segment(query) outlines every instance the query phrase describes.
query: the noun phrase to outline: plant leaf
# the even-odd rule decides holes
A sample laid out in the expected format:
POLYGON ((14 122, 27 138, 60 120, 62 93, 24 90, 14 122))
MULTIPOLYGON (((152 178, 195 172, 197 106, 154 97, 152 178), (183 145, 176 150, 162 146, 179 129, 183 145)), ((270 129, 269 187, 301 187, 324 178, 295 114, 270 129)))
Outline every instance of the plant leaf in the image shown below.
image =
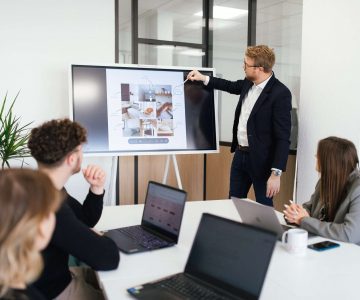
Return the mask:
POLYGON ((22 158, 29 155, 30 151, 27 147, 27 142, 30 135, 30 130, 29 126, 33 123, 31 122, 27 123, 24 125, 21 124, 21 118, 16 116, 13 111, 14 106, 17 99, 19 95, 20 91, 19 91, 11 102, 9 107, 6 111, 6 103, 8 99, 8 93, 6 93, 0 108, 0 151, 1 167, 4 168, 5 166, 10 167, 9 159, 22 158))

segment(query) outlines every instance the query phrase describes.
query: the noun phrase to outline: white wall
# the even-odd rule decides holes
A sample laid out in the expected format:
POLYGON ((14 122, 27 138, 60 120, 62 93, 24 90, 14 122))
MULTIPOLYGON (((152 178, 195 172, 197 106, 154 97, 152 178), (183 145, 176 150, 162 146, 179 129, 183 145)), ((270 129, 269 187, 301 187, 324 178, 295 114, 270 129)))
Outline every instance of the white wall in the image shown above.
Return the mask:
MULTIPOLYGON (((52 118, 67 117, 69 113, 68 68, 71 63, 115 63, 115 55, 114 0, 58 0, 16 0, 10 1, 0 0, 0 100, 7 91, 12 98, 21 88, 21 92, 15 107, 16 114, 21 117, 24 122, 34 121, 34 126, 52 118)), ((76 195, 84 193, 85 184, 81 178, 71 180, 68 188, 76 195)), ((107 168, 109 174, 109 158, 94 159, 107 168)), ((34 160, 29 160, 30 165, 34 166, 34 160)), ((95 161, 91 160, 85 160, 84 164, 95 161)))
POLYGON ((299 114, 298 166, 297 199, 301 203, 308 200, 314 189, 318 176, 315 170, 315 156, 318 140, 331 135, 335 135, 352 140, 359 150, 360 146, 360 98, 359 94, 360 46, 360 20, 359 16, 360 4, 358 0, 339 1, 335 0, 324 1, 320 0, 304 0, 303 15, 302 57, 299 114))
MULTIPOLYGON (((77 62, 114 63, 114 2, 110 0, 64 0, 60 1, 50 0, 16 0, 10 1, 0 0, 0 99, 8 90, 11 97, 21 88, 21 93, 15 109, 24 122, 34 121, 35 125, 49 119, 68 115, 68 64, 77 62)), ((360 99, 357 86, 358 77, 357 73, 360 68, 360 39, 358 33, 360 29, 360 19, 358 15, 360 4, 359 0, 349 0, 345 3, 335 0, 324 1, 318 0, 304 0, 302 40, 301 90, 299 109, 299 127, 297 200, 301 202, 307 201, 314 188, 317 178, 314 168, 315 161, 314 156, 318 139, 331 135, 338 135, 352 140, 360 149, 360 99)), ((83 182, 77 178, 71 186, 72 190, 83 193, 83 182)), ((106 167, 109 175, 109 159, 99 160, 106 167)), ((221 135, 226 139, 226 133, 221 135)))

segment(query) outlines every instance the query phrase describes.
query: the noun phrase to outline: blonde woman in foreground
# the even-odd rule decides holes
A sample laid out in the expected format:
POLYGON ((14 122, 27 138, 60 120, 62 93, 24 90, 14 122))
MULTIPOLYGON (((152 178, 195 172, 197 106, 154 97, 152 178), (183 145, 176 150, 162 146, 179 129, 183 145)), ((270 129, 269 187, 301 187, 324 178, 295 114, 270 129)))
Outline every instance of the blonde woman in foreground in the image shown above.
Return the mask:
POLYGON ((44 298, 37 290, 29 286, 40 274, 43 266, 40 251, 45 248, 49 241, 54 229, 55 223, 55 216, 54 212, 58 209, 60 202, 60 194, 54 187, 48 176, 39 171, 27 169, 9 169, 5 170, 0 170, 0 300, 43 300, 44 298))

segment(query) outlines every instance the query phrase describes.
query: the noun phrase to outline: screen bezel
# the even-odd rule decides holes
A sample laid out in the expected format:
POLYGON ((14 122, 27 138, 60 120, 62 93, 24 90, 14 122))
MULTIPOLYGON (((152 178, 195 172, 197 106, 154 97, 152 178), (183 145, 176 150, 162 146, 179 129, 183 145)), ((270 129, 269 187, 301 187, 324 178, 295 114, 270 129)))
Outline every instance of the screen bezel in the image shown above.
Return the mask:
POLYGON ((205 282, 230 294, 240 296, 239 298, 252 299, 258 299, 260 295, 270 263, 277 239, 277 236, 275 232, 270 231, 250 225, 207 213, 203 213, 190 252, 186 263, 184 272, 187 276, 194 277, 201 281, 205 282), (255 233, 257 232, 261 233, 264 237, 267 236, 268 241, 272 242, 271 250, 268 254, 267 261, 268 259, 269 263, 263 271, 261 275, 263 279, 262 286, 260 287, 259 294, 253 294, 240 288, 235 287, 227 284, 219 279, 197 271, 193 269, 189 264, 190 258, 194 251, 194 242, 199 232, 200 226, 205 226, 201 224, 207 221, 204 219, 211 219, 216 220, 227 223, 230 225, 241 226, 247 228, 255 233))
POLYGON ((141 225, 150 231, 159 234, 167 240, 173 242, 177 244, 180 233, 183 217, 184 210, 187 197, 187 193, 183 190, 175 188, 174 187, 163 184, 153 181, 149 181, 144 205, 143 213, 141 223, 141 225), (149 189, 151 185, 156 185, 164 188, 171 189, 180 193, 184 195, 184 201, 182 206, 181 215, 178 234, 175 234, 155 225, 150 222, 144 220, 144 218, 145 208, 148 203, 147 204, 147 199, 149 191, 149 189))
MULTIPOLYGON (((196 150, 193 149, 189 150, 180 149, 162 150, 147 150, 119 151, 117 150, 113 151, 109 150, 105 151, 90 151, 84 150, 83 152, 84 156, 111 156, 156 155, 183 154, 205 154, 218 153, 220 152, 219 137, 219 128, 218 121, 219 117, 218 112, 218 92, 214 88, 213 92, 214 94, 215 136, 216 149, 206 150, 202 149, 196 150)), ((155 70, 168 70, 185 71, 189 72, 194 68, 182 66, 161 66, 151 65, 129 64, 89 64, 75 63, 69 65, 69 119, 74 120, 73 77, 73 67, 95 67, 127 69, 138 70, 144 69, 155 70)), ((215 76, 215 68, 208 68, 200 67, 196 70, 210 72, 215 76)))

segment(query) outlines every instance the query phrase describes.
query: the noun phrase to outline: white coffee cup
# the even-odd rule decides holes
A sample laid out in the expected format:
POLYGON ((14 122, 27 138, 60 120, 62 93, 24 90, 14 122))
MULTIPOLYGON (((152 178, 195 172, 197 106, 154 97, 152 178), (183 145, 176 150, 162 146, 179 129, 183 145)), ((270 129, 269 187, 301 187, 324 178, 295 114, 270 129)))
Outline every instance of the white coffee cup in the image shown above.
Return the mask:
POLYGON ((282 243, 285 247, 288 252, 292 254, 299 255, 305 255, 306 253, 308 236, 308 232, 306 230, 298 228, 292 228, 294 229, 290 229, 283 233, 282 238, 282 243))

